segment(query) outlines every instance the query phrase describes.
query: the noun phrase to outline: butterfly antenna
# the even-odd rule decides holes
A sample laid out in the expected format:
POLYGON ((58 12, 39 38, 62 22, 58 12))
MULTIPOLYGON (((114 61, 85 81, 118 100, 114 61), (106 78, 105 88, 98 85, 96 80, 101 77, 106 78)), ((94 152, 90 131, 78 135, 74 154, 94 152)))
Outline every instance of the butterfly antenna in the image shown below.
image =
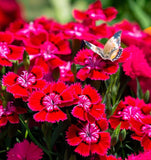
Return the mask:
POLYGON ((88 42, 84 40, 85 44, 90 48, 93 46, 88 42))

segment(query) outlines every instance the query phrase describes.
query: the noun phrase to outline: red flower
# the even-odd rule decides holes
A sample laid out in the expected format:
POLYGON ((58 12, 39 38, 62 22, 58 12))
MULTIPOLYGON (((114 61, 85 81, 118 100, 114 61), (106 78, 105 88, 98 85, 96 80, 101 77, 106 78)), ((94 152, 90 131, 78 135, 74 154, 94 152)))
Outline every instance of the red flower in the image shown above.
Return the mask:
POLYGON ((92 3, 86 11, 80 11, 75 9, 73 12, 73 15, 76 20, 82 20, 82 21, 87 19, 91 19, 95 21, 100 20, 106 21, 110 21, 114 19, 116 16, 118 12, 117 11, 114 7, 110 7, 105 9, 102 8, 102 4, 101 4, 100 0, 95 1, 97 2, 92 3))
POLYGON ((12 64, 11 60, 17 60, 22 59, 24 51, 24 48, 19 46, 12 45, 11 43, 13 42, 14 38, 12 34, 8 32, 0 32, 0 65, 5 66, 12 66, 12 64))
POLYGON ((7 91, 13 94, 15 95, 13 96, 23 96, 28 97, 33 91, 34 90, 38 89, 42 89, 46 84, 45 80, 42 80, 43 76, 43 75, 42 71, 40 67, 34 67, 29 74, 27 71, 22 71, 22 74, 20 76, 16 74, 13 72, 9 72, 5 75, 7 76, 3 76, 3 85, 7 87, 7 91))
MULTIPOLYGON (((55 68, 61 65, 64 65, 65 62, 62 60, 61 60, 59 56, 62 55, 69 55, 71 52, 68 41, 64 40, 62 36, 62 34, 52 34, 54 33, 48 34, 44 32, 39 32, 39 33, 32 35, 26 42, 26 50, 29 54, 29 55, 33 56, 36 60, 36 65, 42 64, 41 61, 44 62, 42 66, 40 66, 44 68, 45 70, 47 65, 48 67, 46 68, 55 68), (45 67, 43 67, 44 64, 45 67)), ((47 72, 49 71, 47 70, 46 70, 47 72)))
POLYGON ((77 146, 74 151, 85 157, 91 155, 89 154, 94 154, 96 153, 100 155, 102 155, 106 154, 107 150, 110 146, 110 134, 107 132, 103 132, 108 128, 108 124, 106 119, 100 119, 102 120, 95 122, 97 123, 90 123, 84 122, 86 123, 80 123, 76 125, 71 125, 68 129, 66 136, 68 144, 72 146, 77 146))
POLYGON ((82 90, 82 88, 80 84, 75 84, 71 86, 71 87, 73 91, 76 96, 75 96, 77 100, 75 103, 77 105, 73 108, 72 112, 73 116, 80 119, 81 120, 86 121, 93 122, 100 119, 104 116, 105 112, 105 105, 101 103, 101 98, 95 89, 90 86, 91 85, 86 85, 82 90))
POLYGON ((32 142, 30 143, 26 140, 22 141, 24 142, 16 143, 14 146, 14 148, 12 148, 8 151, 7 155, 8 159, 6 160, 24 160, 22 159, 31 160, 40 160, 42 157, 43 153, 42 149, 37 146, 32 142))
POLYGON ((15 106, 14 102, 12 101, 7 102, 7 106, 5 108, 2 104, 2 101, 0 101, 0 127, 3 126, 5 126, 6 125, 8 121, 13 124, 18 123, 19 123, 19 114, 22 114, 26 112, 26 109, 22 108, 18 106, 15 106))
POLYGON ((117 62, 112 62, 108 60, 104 60, 98 55, 91 50, 89 49, 83 49, 78 52, 74 60, 75 60, 75 63, 80 65, 84 67, 80 69, 77 74, 77 78, 83 81, 87 78, 89 78, 93 80, 105 80, 109 79, 109 75, 116 73, 117 69, 118 71, 118 67, 119 67, 117 62))
POLYGON ((138 99, 133 98, 129 96, 127 97, 125 97, 125 101, 121 101, 117 107, 114 113, 110 118, 109 121, 111 125, 111 127, 115 129, 121 122, 121 129, 131 129, 130 120, 132 116, 135 120, 141 121, 141 117, 143 117, 145 115, 149 114, 149 113, 151 110, 151 105, 149 104, 145 104, 144 101, 137 98, 138 99))
POLYGON ((34 115, 34 119, 37 121, 47 121, 53 123, 57 122, 61 120, 63 120, 62 121, 67 119, 67 115, 60 109, 63 107, 65 107, 69 105, 68 103, 73 101, 73 97, 71 91, 68 86, 67 86, 62 82, 56 82, 58 83, 53 83, 49 84, 46 88, 40 91, 36 91, 32 93, 31 98, 30 96, 28 105, 30 109, 34 111, 38 111, 39 112, 34 115))
POLYGON ((151 116, 149 115, 147 116, 145 116, 141 118, 141 121, 137 121, 139 120, 133 118, 133 116, 130 121, 130 122, 132 126, 132 128, 135 132, 136 133, 132 135, 132 138, 137 140, 141 141, 141 145, 143 146, 145 150, 151 150, 151 116))

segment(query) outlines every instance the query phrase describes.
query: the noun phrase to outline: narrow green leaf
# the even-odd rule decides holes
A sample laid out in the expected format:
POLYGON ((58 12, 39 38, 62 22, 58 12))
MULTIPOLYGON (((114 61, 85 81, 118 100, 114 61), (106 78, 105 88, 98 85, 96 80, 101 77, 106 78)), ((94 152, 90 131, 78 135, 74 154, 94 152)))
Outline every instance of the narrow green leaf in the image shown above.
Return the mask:
POLYGON ((137 96, 139 99, 143 99, 143 93, 138 79, 136 77, 137 87, 137 96))

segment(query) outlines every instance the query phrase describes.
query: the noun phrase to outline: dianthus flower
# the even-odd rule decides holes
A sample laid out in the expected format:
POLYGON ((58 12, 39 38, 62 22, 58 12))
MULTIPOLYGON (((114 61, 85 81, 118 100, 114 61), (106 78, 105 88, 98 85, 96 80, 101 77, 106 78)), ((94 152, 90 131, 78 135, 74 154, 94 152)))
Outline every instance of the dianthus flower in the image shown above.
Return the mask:
POLYGON ((101 98, 95 89, 93 88, 89 85, 87 85, 82 89, 81 85, 77 83, 77 84, 72 85, 71 87, 75 96, 76 100, 75 104, 76 104, 72 111, 73 116, 80 119, 80 120, 92 122, 100 119, 104 116, 105 112, 105 105, 101 103, 102 99, 101 98))
POLYGON ((32 142, 30 143, 26 140, 22 141, 24 142, 16 143, 14 146, 14 147, 9 150, 7 154, 8 159, 6 160, 38 160, 42 159, 43 152, 41 148, 40 148, 32 142))
POLYGON ((15 72, 8 72, 7 74, 3 76, 3 80, 2 81, 4 86, 6 86, 6 90, 11 93, 15 96, 23 97, 22 96, 28 97, 31 93, 32 92, 37 89, 42 89, 46 84, 45 80, 41 79, 43 78, 43 73, 41 68, 39 67, 33 67, 31 71, 30 72, 24 71, 21 72, 23 73, 19 75, 14 73, 15 72))
POLYGON ((40 32, 38 33, 33 35, 26 41, 25 42, 26 46, 26 50, 30 56, 32 56, 35 60, 36 58, 36 65, 42 64, 42 66, 47 73, 50 67, 51 68, 55 68, 61 65, 64 65, 65 63, 60 57, 60 55, 69 55, 71 52, 71 50, 69 46, 69 42, 68 41, 63 39, 62 34, 57 34, 51 33, 49 34, 45 32, 40 32))
POLYGON ((53 123, 57 122, 61 120, 63 120, 62 121, 67 119, 67 115, 61 110, 62 108, 68 106, 73 100, 73 98, 71 90, 66 84, 62 82, 58 82, 56 83, 50 83, 47 87, 42 90, 33 92, 29 99, 29 101, 28 105, 30 109, 34 111, 39 111, 35 114, 34 115, 34 119, 37 121, 45 121, 53 123))
POLYGON ((110 139, 111 141, 110 134, 107 132, 103 132, 108 128, 108 124, 106 119, 102 119, 94 123, 82 122, 77 124, 78 125, 73 125, 73 124, 69 127, 67 133, 66 131, 66 136, 68 144, 72 146, 76 146, 75 150, 73 150, 83 156, 89 156, 96 153, 97 154, 102 155, 106 154, 108 148, 110 148, 110 139))
POLYGON ((80 65, 84 68, 81 68, 77 73, 77 78, 81 80, 82 81, 86 80, 86 78, 89 78, 93 80, 105 80, 109 79, 109 75, 116 73, 119 67, 117 62, 112 62, 108 60, 104 60, 98 55, 91 50, 89 49, 84 49, 79 51, 74 59, 75 63, 80 65))

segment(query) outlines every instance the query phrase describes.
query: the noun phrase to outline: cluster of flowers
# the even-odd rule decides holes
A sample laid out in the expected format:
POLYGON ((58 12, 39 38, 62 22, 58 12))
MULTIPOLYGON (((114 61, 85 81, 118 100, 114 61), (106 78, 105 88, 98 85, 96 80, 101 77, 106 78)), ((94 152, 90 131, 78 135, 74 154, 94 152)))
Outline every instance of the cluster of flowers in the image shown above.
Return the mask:
MULTIPOLYGON (((47 19, 43 17, 35 19, 33 22, 28 23, 23 20, 17 20, 12 23, 5 30, 0 32, 0 63, 2 75, 1 97, 0 104, 0 127, 5 127, 8 121, 13 124, 19 122, 19 114, 24 114, 30 110, 34 112, 33 119, 37 122, 45 122, 54 123, 67 120, 71 122, 66 132, 66 140, 68 144, 75 147, 74 151, 85 157, 89 156, 93 159, 110 160, 122 160, 111 155, 107 155, 107 151, 111 146, 111 136, 109 132, 109 128, 116 129, 120 124, 120 129, 130 130, 134 133, 130 136, 136 140, 140 141, 142 146, 145 151, 144 156, 150 155, 151 145, 151 103, 147 104, 142 100, 128 96, 123 101, 121 100, 114 112, 109 118, 106 114, 105 105, 102 100, 101 93, 89 83, 88 78, 92 82, 100 80, 105 81, 109 79, 111 75, 116 73, 120 67, 119 63, 122 63, 122 67, 125 74, 132 79, 129 84, 134 91, 136 90, 136 84, 135 79, 138 78, 143 91, 150 90, 151 72, 151 35, 148 30, 142 31, 138 24, 133 24, 126 20, 110 26, 105 23, 114 19, 118 13, 116 9, 112 7, 103 9, 101 2, 97 0, 85 11, 73 10, 73 17, 77 20, 63 25, 53 20, 47 19), (113 62, 108 60, 104 60, 90 49, 84 47, 82 40, 86 40, 102 48, 105 45, 97 41, 104 38, 108 39, 121 29, 122 33, 121 41, 126 46, 123 50, 121 57, 117 60, 113 62), (23 102, 28 104, 28 108, 24 108, 17 103, 18 99, 22 99, 23 102), (95 25, 99 20, 105 21, 101 25, 95 25), (86 81, 90 84, 84 85, 86 81)), ((26 141, 15 145, 14 150, 11 149, 8 153, 8 160, 15 158, 19 155, 21 156, 17 158, 23 159, 31 156, 31 152, 16 149, 20 146, 20 148, 27 146, 27 149, 35 147, 36 156, 33 158, 38 160, 42 157, 42 153, 41 149, 37 149, 32 143, 30 144, 26 141)), ((129 156, 127 160, 132 160, 136 156, 129 156)))

